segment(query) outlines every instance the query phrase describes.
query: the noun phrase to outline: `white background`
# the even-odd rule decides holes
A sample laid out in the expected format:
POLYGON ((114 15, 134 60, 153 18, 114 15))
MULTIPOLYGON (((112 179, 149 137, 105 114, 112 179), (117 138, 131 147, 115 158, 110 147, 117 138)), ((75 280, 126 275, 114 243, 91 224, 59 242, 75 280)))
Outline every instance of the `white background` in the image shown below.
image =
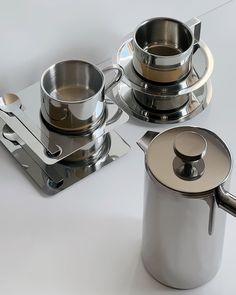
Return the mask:
POLYGON ((184 21, 201 14, 221 4, 227 2, 222 0, 195 1, 181 0, 177 1, 149 0, 142 1, 128 0, 111 1, 105 0, 57 0, 53 1, 43 0, 20 0, 22 1, 12 0, 5 1, 1 0, 0 6, 0 94, 9 91, 18 91, 28 86, 34 82, 40 79, 42 71, 52 64, 60 60, 75 58, 88 60, 95 63, 99 63, 104 60, 111 57, 120 44, 120 40, 128 33, 132 31, 139 23, 147 18, 158 16, 168 16, 178 18, 184 21))
MULTIPOLYGON (((45 197, 4 148, 0 145, 0 183, 1 187, 0 200, 0 294, 9 295, 61 295, 164 294, 236 294, 235 282, 236 262, 235 254, 236 236, 236 220, 232 217, 228 217, 222 266, 214 280, 199 289, 184 291, 178 291, 162 286, 147 274, 140 260, 140 251, 142 220, 143 176, 143 154, 134 143, 149 129, 160 131, 170 126, 149 125, 131 118, 128 123, 118 129, 132 147, 132 151, 124 157, 53 197, 45 197)), ((120 40, 144 19, 156 16, 165 16, 174 17, 184 21, 212 9, 227 1, 189 1, 185 0, 173 1, 128 1, 122 0, 118 2, 105 0, 95 1, 74 1, 70 0, 50 1, 0 1, 0 93, 17 91, 39 80, 43 70, 58 60, 76 58, 98 63, 112 56, 120 44, 120 40)), ((215 69, 213 77, 214 94, 211 106, 187 124, 204 126, 218 132, 236 154, 235 118, 236 98, 234 91, 236 62, 234 58, 236 50, 236 20, 236 6, 234 2, 202 17, 202 37, 211 49, 215 58, 215 69)), ((236 167, 233 168, 231 191, 236 193, 236 167)))

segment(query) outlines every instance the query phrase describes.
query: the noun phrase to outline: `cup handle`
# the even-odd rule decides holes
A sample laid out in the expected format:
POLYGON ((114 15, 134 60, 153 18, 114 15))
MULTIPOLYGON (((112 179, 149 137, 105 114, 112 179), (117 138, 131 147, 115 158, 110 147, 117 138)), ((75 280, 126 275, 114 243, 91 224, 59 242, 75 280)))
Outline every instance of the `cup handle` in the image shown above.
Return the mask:
MULTIPOLYGON (((116 74, 113 80, 106 85, 105 86, 105 93, 107 93, 110 91, 118 84, 122 77, 123 73, 123 72, 122 68, 118 65, 112 65, 102 69, 102 71, 105 75, 106 72, 112 71, 116 71, 116 74)), ((119 107, 118 109, 114 116, 108 121, 106 123, 107 126, 110 125, 118 120, 122 114, 123 113, 121 109, 119 107)), ((110 98, 106 97, 105 100, 106 104, 114 104, 114 103, 110 98)))
POLYGON ((191 19, 185 23, 191 30, 193 32, 194 40, 194 48, 193 52, 195 52, 198 47, 198 42, 200 41, 201 27, 201 21, 197 18, 196 17, 191 19))
POLYGON ((122 68, 118 65, 112 65, 107 67, 103 69, 102 70, 102 71, 104 74, 109 71, 116 71, 116 76, 115 74, 114 80, 113 80, 106 85, 105 86, 105 93, 107 93, 113 89, 121 79, 123 74, 122 68))

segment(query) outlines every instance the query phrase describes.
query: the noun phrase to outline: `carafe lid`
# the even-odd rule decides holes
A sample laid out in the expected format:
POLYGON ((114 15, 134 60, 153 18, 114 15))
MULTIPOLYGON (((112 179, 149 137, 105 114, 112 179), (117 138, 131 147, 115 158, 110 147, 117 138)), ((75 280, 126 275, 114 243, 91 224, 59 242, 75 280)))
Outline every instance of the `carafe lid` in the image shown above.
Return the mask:
POLYGON ((207 192, 215 188, 224 182, 229 174, 231 169, 231 156, 227 147, 221 139, 214 133, 206 129, 194 127, 184 126, 170 129, 161 133, 152 140, 148 147, 146 154, 146 168, 154 178, 168 188, 188 194, 195 194, 207 192))

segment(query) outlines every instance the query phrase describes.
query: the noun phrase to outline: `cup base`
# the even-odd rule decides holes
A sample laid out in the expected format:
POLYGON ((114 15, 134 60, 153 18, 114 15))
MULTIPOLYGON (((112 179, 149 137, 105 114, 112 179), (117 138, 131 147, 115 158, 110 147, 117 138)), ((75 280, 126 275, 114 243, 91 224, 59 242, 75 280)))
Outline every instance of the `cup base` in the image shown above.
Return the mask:
POLYGON ((193 92, 188 94, 189 98, 185 104, 178 108, 167 111, 160 110, 148 108, 141 105, 134 96, 133 89, 129 87, 124 83, 121 83, 119 89, 113 90, 113 97, 116 102, 127 114, 143 121, 155 123, 164 124, 182 122, 187 120, 195 116, 199 113, 203 111, 209 104, 212 98, 212 87, 210 79, 209 81, 197 90, 193 92))
POLYGON ((111 144, 110 139, 109 133, 102 135, 93 141, 92 141, 88 144, 86 146, 70 155, 62 160, 60 162, 66 165, 75 166, 77 167, 80 166, 84 166, 93 165, 109 151, 110 145, 111 144))
POLYGON ((160 112, 166 113, 171 112, 169 113, 174 112, 184 107, 184 105, 188 103, 188 102, 191 98, 191 94, 181 95, 173 97, 159 97, 156 95, 151 95, 147 94, 134 90, 132 90, 135 99, 140 106, 144 108, 154 112, 156 111, 162 113, 160 112))
POLYGON ((107 110, 105 105, 104 108, 104 109, 101 114, 94 122, 90 121, 84 123, 80 122, 80 127, 74 128, 60 127, 52 122, 52 120, 50 120, 50 123, 45 119, 42 113, 42 111, 40 112, 41 118, 43 122, 47 127, 48 129, 53 131, 56 132, 67 135, 82 135, 91 133, 99 127, 100 127, 105 123, 107 115, 107 110))

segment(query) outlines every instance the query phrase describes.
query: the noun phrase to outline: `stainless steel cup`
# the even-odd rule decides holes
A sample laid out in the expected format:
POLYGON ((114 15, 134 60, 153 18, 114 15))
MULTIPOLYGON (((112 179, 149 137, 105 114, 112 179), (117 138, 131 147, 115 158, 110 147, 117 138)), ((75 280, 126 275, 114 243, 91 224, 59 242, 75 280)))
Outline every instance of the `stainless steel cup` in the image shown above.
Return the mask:
POLYGON ((105 112, 106 110, 104 100, 105 92, 108 91, 118 83, 122 75, 121 69, 115 66, 107 68, 102 71, 96 66, 88 62, 80 60, 66 60, 53 65, 44 72, 41 79, 41 113, 43 118, 50 127, 60 132, 67 133, 79 133, 90 132, 105 121, 105 112), (105 85, 105 78, 103 72, 110 71, 114 69, 117 73, 113 81, 106 86, 105 85))
POLYGON ((74 165, 85 166, 85 167, 92 164, 95 164, 100 157, 108 150, 108 145, 110 137, 109 133, 100 136, 94 140, 85 145, 77 151, 73 153, 61 161, 61 163, 69 163, 73 164, 74 162, 74 165))
POLYGON ((191 93, 189 94, 180 95, 172 96, 160 96, 158 92, 155 96, 155 94, 150 94, 136 90, 133 89, 134 96, 136 100, 140 105, 146 109, 150 109, 150 110, 155 112, 156 111, 174 111, 182 107, 188 102, 190 97, 191 97, 191 93))
POLYGON ((136 71, 143 77, 151 81, 163 83, 169 83, 178 81, 185 77, 190 71, 192 64, 192 54, 194 50, 194 45, 200 40, 200 21, 197 19, 192 19, 186 24, 183 23, 175 19, 159 17, 161 18, 153 18, 145 21, 138 26, 134 33, 133 38, 134 53, 133 58, 133 65, 136 71))
MULTIPOLYGON (((149 94, 148 92, 136 90, 137 89, 133 89, 134 96, 137 102, 143 107, 152 111, 166 111, 164 112, 175 111, 182 107, 190 100, 192 96, 192 92, 185 94, 169 95, 166 91, 166 94, 161 93, 157 91, 155 94, 149 94)), ((192 74, 189 76, 187 81, 181 81, 181 83, 175 84, 177 89, 180 91, 176 91, 177 93, 182 91, 180 90, 185 88, 183 87, 188 87, 188 83, 193 84, 198 81, 198 77, 192 69, 192 74)), ((151 87, 153 84, 152 82, 151 87)))
POLYGON ((180 289, 189 289, 197 287, 205 283, 214 277, 220 267, 224 238, 226 211, 236 216, 236 197, 227 192, 229 186, 232 161, 230 153, 224 142, 214 133, 206 129, 186 126, 169 129, 159 134, 155 132, 147 132, 138 144, 145 151, 145 165, 146 169, 145 178, 142 253, 143 263, 150 274, 159 281, 168 286, 180 289))

